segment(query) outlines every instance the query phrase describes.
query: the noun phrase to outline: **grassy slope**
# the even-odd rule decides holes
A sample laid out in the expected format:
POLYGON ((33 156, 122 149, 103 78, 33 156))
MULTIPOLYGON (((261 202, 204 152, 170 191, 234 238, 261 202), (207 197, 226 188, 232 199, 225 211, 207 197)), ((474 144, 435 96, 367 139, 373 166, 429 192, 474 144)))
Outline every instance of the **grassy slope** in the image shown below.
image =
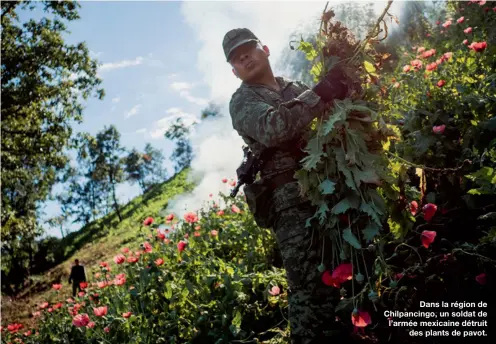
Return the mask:
POLYGON ((157 217, 160 211, 167 207, 168 201, 175 196, 192 189, 192 184, 186 181, 188 170, 184 170, 166 182, 154 186, 144 194, 135 198, 123 207, 121 211, 123 220, 120 224, 116 215, 112 213, 105 217, 97 220, 84 227, 80 230, 72 233, 65 238, 63 242, 66 260, 40 276, 31 276, 35 283, 27 289, 13 301, 3 298, 2 303, 2 324, 18 321, 25 324, 31 322, 29 318, 35 307, 43 301, 50 301, 52 284, 58 282, 63 283, 63 294, 65 298, 69 297, 72 289, 68 282, 71 265, 74 259, 79 259, 86 269, 86 274, 89 281, 93 281, 93 272, 99 271, 98 264, 102 261, 110 261, 122 246, 137 246, 140 242, 139 233, 140 225, 147 216, 157 217))

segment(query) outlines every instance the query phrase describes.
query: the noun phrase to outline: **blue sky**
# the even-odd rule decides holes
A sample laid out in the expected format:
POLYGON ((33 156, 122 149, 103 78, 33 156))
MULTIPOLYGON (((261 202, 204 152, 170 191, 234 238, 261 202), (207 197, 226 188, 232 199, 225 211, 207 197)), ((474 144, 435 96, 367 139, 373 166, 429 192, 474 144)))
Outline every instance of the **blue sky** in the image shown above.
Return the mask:
MULTIPOLYGON (((85 41, 92 54, 102 63, 99 72, 106 94, 104 101, 92 98, 85 103, 84 122, 74 127, 76 132, 84 131, 94 135, 108 125, 114 124, 121 134, 121 144, 128 149, 135 147, 141 151, 149 141, 157 149, 162 149, 166 157, 170 156, 174 145, 164 138, 163 134, 168 123, 178 116, 190 117, 198 116, 207 103, 208 86, 198 81, 198 72, 195 68, 196 55, 195 50, 195 38, 191 29, 186 25, 180 12, 181 2, 82 2, 80 10, 81 19, 67 25, 71 33, 67 37, 67 42, 74 43, 85 41), (184 44, 187 40, 192 44, 184 44)), ((118 193, 121 201, 126 202, 139 193, 139 187, 126 184, 119 187, 118 193)), ((59 214, 60 210, 57 202, 47 202, 44 219, 59 214)), ((48 234, 60 236, 59 228, 49 229, 48 234)), ((80 224, 73 224, 69 230, 79 229, 80 224)), ((170 163, 166 163, 171 175, 173 172, 170 163)), ((60 186, 53 191, 60 191, 60 186)))
MULTIPOLYGON (((193 174, 199 182, 198 187, 191 194, 182 196, 171 202, 173 211, 180 213, 188 207, 199 208, 212 192, 225 191, 226 185, 219 181, 224 177, 234 177, 236 169, 242 158, 241 140, 232 127, 227 109, 228 100, 240 83, 233 75, 224 57, 221 44, 224 34, 233 28, 248 27, 271 49, 270 59, 276 75, 291 77, 291 70, 278 63, 283 54, 298 54, 287 49, 291 34, 295 29, 316 31, 320 22, 319 18, 325 5, 324 1, 287 2, 197 1, 193 2, 151 1, 81 1, 80 20, 67 24, 70 33, 67 37, 68 42, 75 43, 85 41, 92 54, 101 64, 99 71, 107 95, 103 101, 92 98, 85 103, 84 122, 74 126, 75 133, 84 131, 94 135, 108 125, 114 124, 121 133, 121 144, 128 149, 136 148, 142 151, 148 142, 158 149, 162 149, 167 158, 172 153, 173 144, 165 139, 163 134, 172 121, 181 116, 191 122, 198 117, 210 100, 221 105, 225 117, 211 122, 201 123, 191 138, 196 156, 192 164, 193 174)), ((124 184, 118 187, 118 198, 122 204, 139 194, 138 186, 124 184)), ((44 220, 60 214, 60 208, 56 202, 46 202, 44 220)), ((48 235, 61 236, 58 227, 47 230, 48 235)), ((70 231, 79 229, 79 223, 66 227, 70 231)), ((377 9, 383 8, 386 1, 376 1, 377 9)), ((53 191, 60 192, 62 187, 56 186, 53 191)), ((168 164, 170 175, 173 168, 168 164)))

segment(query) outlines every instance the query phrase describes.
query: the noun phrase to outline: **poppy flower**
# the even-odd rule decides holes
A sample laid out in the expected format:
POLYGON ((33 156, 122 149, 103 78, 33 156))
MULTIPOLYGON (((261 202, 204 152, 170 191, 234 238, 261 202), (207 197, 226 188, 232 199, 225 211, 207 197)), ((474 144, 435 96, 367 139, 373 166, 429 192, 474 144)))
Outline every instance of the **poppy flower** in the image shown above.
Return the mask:
POLYGON ((183 241, 180 241, 177 245, 178 251, 180 252, 184 251, 184 250, 187 245, 187 243, 183 241))
POLYGON ((174 218, 175 217, 174 214, 170 214, 166 216, 166 220, 168 221, 172 221, 174 218))
POLYGON ((59 290, 62 288, 62 284, 53 284, 52 287, 53 289, 58 291, 59 290))
POLYGON ((213 236, 217 236, 218 235, 218 231, 217 230, 213 230, 209 233, 213 236))
POLYGON ((109 328, 108 326, 104 328, 104 332, 109 333, 110 331, 110 326, 109 328))
POLYGON ((241 211, 236 205, 232 205, 231 208, 231 210, 235 213, 240 213, 241 211))
POLYGON ((90 321, 88 314, 84 313, 86 314, 79 314, 75 316, 74 315, 73 322, 72 322, 74 326, 79 327, 85 327, 90 321))
POLYGON ((157 266, 163 265, 164 264, 164 260, 161 258, 159 258, 154 261, 157 266))
POLYGON ((86 289, 88 285, 88 283, 86 282, 80 282, 79 285, 82 290, 86 289))
POLYGON ((399 88, 400 87, 400 83, 399 82, 395 82, 393 85, 394 88, 399 88))
POLYGON ((435 134, 443 134, 443 133, 445 129, 446 125, 440 125, 438 126, 433 126, 433 129, 432 129, 435 134))
POLYGON ((127 258, 127 262, 130 263, 136 263, 138 260, 138 258, 133 256, 131 256, 127 258))
POLYGON ((195 226, 194 230, 197 231, 201 229, 201 227, 202 226, 198 225, 196 226, 195 226))
POLYGON ((424 217, 424 218, 426 221, 430 221, 435 214, 437 210, 437 206, 435 204, 429 203, 423 207, 424 217))
POLYGON ((411 69, 410 65, 407 65, 403 66, 403 72, 405 72, 405 73, 410 71, 411 69))
POLYGON ((412 201, 411 203, 410 201, 410 212, 414 217, 418 210, 418 203, 416 201, 412 201))
POLYGON ((122 277, 116 277, 113 282, 114 285, 119 286, 124 285, 126 283, 126 279, 125 276, 120 276, 122 277))
POLYGON ((352 312, 352 318, 351 316, 352 324, 356 327, 365 327, 370 324, 371 324, 371 319, 369 313, 364 311, 355 311, 357 312, 352 312))
POLYGON ((125 254, 129 252, 129 248, 125 247, 126 248, 122 248, 121 251, 121 252, 125 254))
POLYGON ((121 315, 125 318, 129 318, 132 314, 132 312, 126 312, 121 315))
POLYGON ((197 215, 193 212, 189 212, 184 215, 184 220, 189 223, 195 223, 199 220, 198 219, 197 215))
POLYGON ((340 287, 340 283, 337 280, 333 279, 332 275, 331 275, 330 271, 325 271, 322 275, 321 277, 322 281, 325 285, 332 286, 338 288, 340 287))
POLYGON ((468 40, 466 39, 464 40, 463 41, 462 43, 465 45, 468 45, 468 40))
POLYGON ((411 63, 412 67, 416 68, 414 69, 418 69, 422 68, 423 62, 418 59, 414 59, 416 60, 412 60, 411 63))
POLYGON ((465 19, 463 16, 457 19, 457 23, 460 24, 464 22, 465 20, 465 19))
POLYGON ((446 83, 446 81, 444 80, 440 80, 437 82, 437 86, 439 87, 443 87, 446 83))
POLYGON ((233 180, 229 183, 231 185, 229 186, 235 187, 236 186, 236 182, 237 181, 233 180))
POLYGON ((121 264, 125 262, 126 258, 124 255, 120 254, 118 255, 116 255, 113 259, 116 264, 121 264))
POLYGON ((426 70, 428 71, 432 71, 436 69, 437 69, 437 63, 435 62, 431 63, 426 65, 426 70))
POLYGON ((487 45, 488 44, 484 41, 485 42, 472 42, 468 47, 472 50, 473 50, 477 52, 482 52, 486 49, 487 45))
POLYGON ((224 215, 224 211, 223 210, 219 210, 217 213, 218 216, 220 216, 224 215))
POLYGON ((484 273, 483 273, 479 274, 479 275, 475 277, 475 279, 479 284, 484 285, 486 284, 486 274, 484 273))
POLYGON ((425 51, 425 47, 420 47, 417 49, 417 53, 421 53, 425 51))
POLYGON ((144 242, 143 244, 144 250, 145 252, 150 253, 153 251, 151 244, 148 242, 144 242))
POLYGON ((352 264, 350 263, 343 263, 334 269, 334 270, 332 274, 332 278, 336 280, 340 283, 344 283, 347 280, 351 280, 352 278, 352 264))
POLYGON ((227 183, 228 179, 227 178, 223 178, 222 181, 222 183, 227 183))
POLYGON ((464 32, 465 34, 469 34, 472 33, 473 30, 472 27, 469 27, 465 29, 464 32))
POLYGON ((48 302, 44 302, 40 304, 39 307, 40 309, 44 309, 48 307, 49 303, 48 302))
POLYGON ((445 22, 441 25, 445 28, 449 28, 447 27, 451 26, 452 22, 453 21, 449 20, 445 22))
POLYGON ((422 245, 426 248, 428 248, 434 241, 437 234, 435 231, 430 231, 424 230, 421 235, 421 239, 422 245))
POLYGON ((94 323, 96 322, 91 321, 85 326, 88 328, 94 328, 96 324, 94 323))
POLYGON ((143 223, 144 226, 149 226, 154 223, 154 219, 151 217, 149 217, 145 219, 143 223))
POLYGON ((436 51, 435 49, 431 49, 429 50, 424 52, 421 56, 423 58, 428 58, 434 55, 435 55, 436 51))
POLYGON ((201 233, 197 231, 195 231, 193 235, 196 237, 202 236, 201 235, 201 233))
POLYGON ((279 295, 280 291, 280 288, 277 286, 273 286, 269 292, 269 294, 273 295, 274 296, 275 296, 279 295))
POLYGON ((102 317, 106 315, 107 313, 107 306, 103 306, 101 307, 93 308, 93 309, 95 316, 100 317, 102 317))

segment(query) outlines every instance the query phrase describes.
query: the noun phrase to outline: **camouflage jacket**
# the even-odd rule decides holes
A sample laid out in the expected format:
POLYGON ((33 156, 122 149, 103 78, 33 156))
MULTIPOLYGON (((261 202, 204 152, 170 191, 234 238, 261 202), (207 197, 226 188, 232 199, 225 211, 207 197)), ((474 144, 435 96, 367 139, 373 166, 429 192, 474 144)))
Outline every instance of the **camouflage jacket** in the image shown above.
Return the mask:
MULTIPOLYGON (((293 81, 280 77, 275 77, 280 87, 279 93, 263 85, 249 85, 243 82, 236 92, 232 96, 230 103, 230 111, 233 127, 238 133, 256 156, 260 155, 264 149, 273 148, 274 152, 270 161, 266 162, 261 171, 261 178, 269 179, 279 174, 298 169, 298 160, 287 148, 288 146, 304 148, 302 138, 311 121, 323 110, 324 105, 320 98, 304 84, 298 81, 293 81)), ((275 190, 272 198, 276 212, 289 207, 306 202, 301 196, 298 184, 295 180, 275 190)))

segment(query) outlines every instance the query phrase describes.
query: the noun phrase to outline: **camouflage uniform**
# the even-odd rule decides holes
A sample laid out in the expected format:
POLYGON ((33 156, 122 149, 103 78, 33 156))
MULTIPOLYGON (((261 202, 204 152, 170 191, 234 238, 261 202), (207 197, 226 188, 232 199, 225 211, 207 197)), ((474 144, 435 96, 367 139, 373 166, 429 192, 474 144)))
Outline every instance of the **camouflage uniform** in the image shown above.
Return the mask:
MULTIPOLYGON (((311 229, 305 227, 306 222, 315 212, 309 201, 300 196, 300 189, 297 181, 293 180, 275 189, 272 196, 272 211, 276 213, 273 228, 277 238, 288 280, 289 316, 292 343, 326 343, 324 332, 333 330, 335 326, 334 308, 339 297, 339 291, 335 288, 327 286, 321 281, 321 274, 317 269, 321 262, 322 250, 325 250, 324 264, 330 266, 332 251, 330 240, 320 239, 318 229, 314 224, 311 229)), ((261 171, 261 179, 268 180, 288 172, 292 175, 300 168, 299 163, 300 157, 287 150, 288 146, 302 146, 302 135, 312 120, 322 112, 324 104, 317 95, 301 82, 288 80, 281 77, 275 77, 281 89, 277 92, 263 85, 250 85, 243 82, 239 89, 233 94, 230 104, 230 111, 233 126, 253 152, 258 155, 266 148, 273 148, 272 158, 265 163, 261 171)), ((337 334, 333 332, 331 337, 335 339, 337 334)))

